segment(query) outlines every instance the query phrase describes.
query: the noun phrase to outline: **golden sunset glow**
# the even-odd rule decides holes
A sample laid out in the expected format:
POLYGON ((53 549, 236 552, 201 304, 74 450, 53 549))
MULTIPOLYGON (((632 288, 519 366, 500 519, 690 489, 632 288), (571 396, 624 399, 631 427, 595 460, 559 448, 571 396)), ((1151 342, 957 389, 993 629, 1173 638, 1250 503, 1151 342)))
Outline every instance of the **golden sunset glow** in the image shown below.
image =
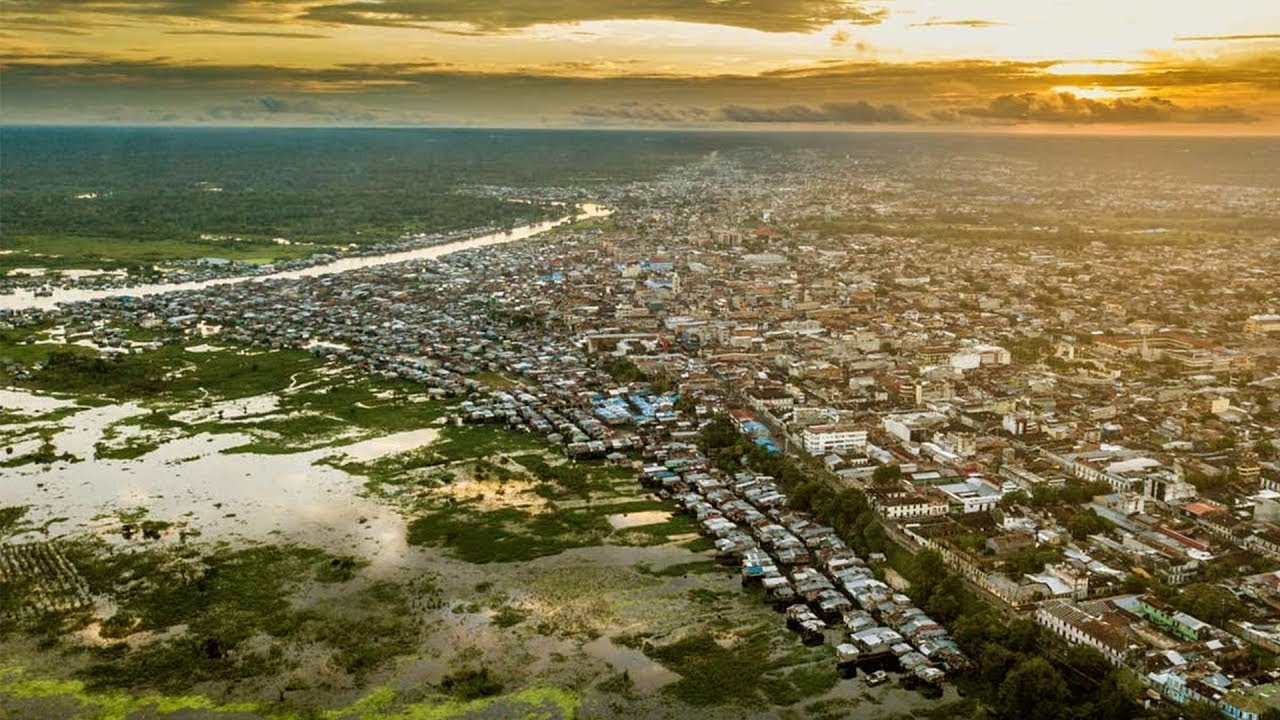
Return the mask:
POLYGON ((1056 93, 1067 93, 1079 98, 1100 101, 1112 100, 1116 98, 1140 94, 1144 89, 1136 88, 1114 89, 1095 86, 1088 87, 1070 86, 1054 86, 1050 91, 1056 93))
POLYGON ((1138 66, 1131 63, 1119 62, 1066 62, 1055 64, 1046 68, 1045 72, 1051 75, 1122 75, 1132 73, 1138 70, 1138 66))
POLYGON ((887 3, 834 0, 622 0, 617 2, 453 0, 297 0, 281 4, 251 0, 154 0, 144 3, 56 0, 10 0, 3 21, 5 112, 12 122, 51 122, 502 125, 717 126, 797 124, 996 127, 1018 125, 1148 126, 1182 132, 1272 132, 1280 118, 1280 13, 1266 0, 1236 0, 1227 14, 1209 3, 1081 0, 1073 3, 917 0, 887 3), (1091 103, 1064 109, 1068 96, 1091 103))

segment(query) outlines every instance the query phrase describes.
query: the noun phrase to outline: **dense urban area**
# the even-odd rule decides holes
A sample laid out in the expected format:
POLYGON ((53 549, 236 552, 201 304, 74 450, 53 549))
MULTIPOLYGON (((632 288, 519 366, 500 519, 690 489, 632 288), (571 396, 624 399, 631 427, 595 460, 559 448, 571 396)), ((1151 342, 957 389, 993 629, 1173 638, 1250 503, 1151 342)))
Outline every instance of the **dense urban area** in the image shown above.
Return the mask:
MULTIPOLYGON (((309 246, 308 230, 295 222, 228 227, 213 210, 172 255, 66 266, 31 239, 5 251, 0 289, 0 714, 27 717, 1091 718, 1280 718, 1280 176, 1280 146, 1269 140, 946 138, 899 136, 724 136, 628 140, 600 164, 537 144, 546 171, 448 188, 471 199, 446 223, 399 216, 378 242, 309 246)), ((21 199, 33 219, 111 195, 66 176, 21 199)), ((233 180, 184 165, 185 190, 210 206, 233 180)))

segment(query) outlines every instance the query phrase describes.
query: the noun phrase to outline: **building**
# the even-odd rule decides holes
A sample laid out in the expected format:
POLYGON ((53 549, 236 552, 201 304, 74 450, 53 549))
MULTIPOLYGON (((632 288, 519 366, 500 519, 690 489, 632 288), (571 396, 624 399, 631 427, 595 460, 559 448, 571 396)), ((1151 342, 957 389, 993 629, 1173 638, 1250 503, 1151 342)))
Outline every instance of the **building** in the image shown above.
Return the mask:
POLYGON ((1221 700, 1220 710, 1229 717, 1241 720, 1259 720, 1265 716, 1280 713, 1280 684, 1274 683, 1232 690, 1221 700))
POLYGON ((1058 599, 1044 602, 1036 609, 1035 621, 1072 645, 1085 644, 1097 649, 1112 665, 1121 665, 1139 646, 1129 641, 1125 631, 1103 621, 1102 616, 1087 613, 1078 605, 1067 600, 1058 599))
POLYGON ((945 500, 932 493, 901 489, 893 490, 872 489, 868 491, 868 498, 873 508, 886 519, 895 520, 944 515, 948 512, 949 506, 945 500))
POLYGON ((992 510, 1003 496, 1002 490, 978 478, 970 478, 963 482, 940 485, 937 489, 947 496, 953 508, 963 513, 972 513, 992 510))
POLYGON ((805 428, 802 434, 802 440, 805 451, 812 455, 822 455, 832 452, 845 452, 853 450, 862 450, 866 446, 868 434, 865 429, 860 429, 851 425, 835 424, 816 425, 805 428))
POLYGON ((962 370, 969 369, 974 369, 981 366, 1000 365, 1007 365, 1011 363, 1011 354, 1004 348, 993 345, 976 345, 965 349, 950 356, 949 360, 951 367, 962 370))
POLYGON ((1244 324, 1244 332, 1254 334, 1261 334, 1280 333, 1280 314, 1260 314, 1249 317, 1244 324))
POLYGON ((756 387, 747 392, 748 401, 757 410, 775 413, 783 413, 793 408, 795 400, 793 396, 781 387, 756 387))
POLYGON ((927 412, 896 413, 884 416, 882 423, 884 430, 904 442, 918 442, 927 439, 930 430, 946 424, 946 417, 938 413, 925 411, 927 412))
POLYGON ((1126 610, 1146 619, 1164 631, 1186 641, 1197 641, 1205 636, 1211 626, 1181 611, 1177 611, 1163 602, 1149 595, 1127 598, 1123 604, 1117 603, 1126 610))
POLYGON ((1018 465, 1005 464, 1000 467, 998 474, 1000 478, 1014 482, 1021 489, 1031 495, 1038 488, 1044 487, 1051 488, 1061 488, 1065 486, 1066 482, 1065 478, 1055 475, 1047 478, 1018 465))

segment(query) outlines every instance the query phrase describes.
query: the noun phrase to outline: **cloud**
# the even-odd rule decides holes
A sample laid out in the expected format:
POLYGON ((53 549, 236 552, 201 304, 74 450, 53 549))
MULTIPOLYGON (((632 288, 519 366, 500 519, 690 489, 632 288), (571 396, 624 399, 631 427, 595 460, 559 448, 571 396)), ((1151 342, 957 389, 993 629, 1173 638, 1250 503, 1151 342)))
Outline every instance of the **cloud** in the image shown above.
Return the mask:
POLYGON ((865 8, 863 3, 843 0, 614 0, 608 3, 596 0, 433 0, 350 0, 317 5, 307 9, 302 18, 331 23, 400 26, 421 26, 436 23, 456 23, 487 32, 502 32, 543 24, 564 24, 602 20, 666 20, 742 27, 767 32, 797 32, 810 31, 838 21, 867 25, 880 23, 888 13, 883 9, 865 8))
POLYGON ((172 35, 193 35, 251 37, 259 37, 305 39, 327 39, 331 36, 321 34, 281 31, 244 31, 222 30, 165 30, 163 34, 172 35))
POLYGON ((71 36, 86 36, 91 34, 87 28, 92 27, 100 27, 104 24, 88 22, 81 22, 69 23, 59 19, 35 15, 16 15, 9 13, 4 17, 4 24, 7 28, 27 32, 47 33, 71 36))
POLYGON ((339 25, 421 27, 462 34, 482 33, 498 34, 542 24, 567 24, 605 20, 665 20, 740 27, 768 32, 807 32, 838 22, 866 25, 879 24, 887 15, 887 9, 868 6, 860 0, 613 0, 606 2, 599 0, 298 0, 294 2, 264 2, 260 0, 141 0, 132 3, 121 0, 5 0, 8 12, 47 16, 64 15, 70 28, 77 14, 90 13, 138 18, 160 17, 268 24, 306 22, 339 25))
POLYGON ((1024 79, 1042 74, 1045 69, 1057 63, 1051 60, 1037 61, 963 59, 959 60, 904 62, 895 63, 869 60, 862 60, 789 67, 763 73, 763 77, 780 78, 815 78, 824 77, 838 80, 843 83, 868 81, 893 83, 958 79, 973 81, 989 79, 1024 79))
POLYGON ((1060 123, 1093 124, 1098 123, 1238 123, 1254 120, 1251 116, 1241 110, 1226 106, 1184 107, 1158 97, 1117 98, 1109 100, 1095 100, 1076 96, 1070 93, 1030 93, 1002 95, 993 99, 986 106, 963 108, 951 113, 944 111, 934 114, 935 119, 945 119, 963 116, 1007 122, 1060 123))
POLYGON ((1178 36, 1173 39, 1176 41, 1240 41, 1263 40, 1280 40, 1280 33, 1263 33, 1261 34, 1216 35, 1178 36))
POLYGON ((573 115, 592 120, 671 124, 678 123, 705 122, 711 118, 711 114, 705 109, 697 107, 676 107, 664 103, 644 104, 634 101, 629 101, 611 106, 588 105, 576 108, 572 111, 573 115))
POLYGON ((1005 26, 1006 23, 996 21, 979 19, 946 20, 934 19, 923 22, 909 24, 908 28, 933 27, 949 27, 947 26, 978 28, 984 28, 1000 26, 1005 26))
POLYGON ((377 122, 408 124, 433 123, 486 122, 492 124, 738 125, 944 123, 972 124, 1059 123, 1163 123, 1276 121, 1280 108, 1269 88, 1278 87, 1280 55, 1252 55, 1235 60, 1133 63, 1134 71, 1119 74, 1049 75, 1044 70, 1060 61, 951 61, 900 63, 843 60, 759 75, 660 75, 636 73, 621 67, 592 75, 571 63, 488 72, 424 58, 395 62, 344 63, 321 67, 270 64, 188 63, 162 57, 125 60, 111 54, 41 49, 2 53, 6 115, 24 121, 103 121, 107 107, 124 108, 145 122, 155 113, 176 112, 197 122, 332 124, 377 122), (1119 90, 1120 100, 1092 101, 1052 91, 1057 86, 1119 90), (854 98, 858 101, 830 102, 830 98, 854 98))
POLYGON ((372 113, 342 106, 317 102, 309 98, 290 98, 274 96, 260 96, 243 99, 233 104, 212 106, 207 111, 208 117, 214 120, 225 121, 256 121, 270 119, 281 119, 285 116, 294 120, 309 120, 343 123, 359 123, 372 122, 377 119, 372 113))
POLYGON ((741 105, 728 105, 721 108, 718 114, 720 119, 741 123, 897 123, 918 121, 920 117, 895 104, 874 105, 865 101, 837 102, 814 106, 796 104, 776 107, 757 107, 741 105))

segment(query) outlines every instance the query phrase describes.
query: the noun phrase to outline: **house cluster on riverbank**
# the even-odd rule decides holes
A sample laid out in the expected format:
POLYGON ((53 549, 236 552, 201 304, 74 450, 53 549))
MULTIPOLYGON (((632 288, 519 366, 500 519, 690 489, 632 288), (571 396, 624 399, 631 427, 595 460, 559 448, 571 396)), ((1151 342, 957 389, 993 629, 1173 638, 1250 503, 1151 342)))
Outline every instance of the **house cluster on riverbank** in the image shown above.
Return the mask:
POLYGON ((962 669, 968 661, 944 628, 913 605, 909 599, 877 578, 868 564, 841 540, 833 528, 814 522, 808 514, 787 508, 787 497, 769 477, 743 473, 727 479, 697 455, 673 459, 644 468, 644 483, 697 520, 704 534, 714 539, 718 556, 741 567, 743 586, 759 587, 766 600, 786 615, 789 627, 798 632, 806 643, 830 643, 836 647, 838 663, 844 668, 900 669, 925 682, 941 682, 946 672, 962 669))

